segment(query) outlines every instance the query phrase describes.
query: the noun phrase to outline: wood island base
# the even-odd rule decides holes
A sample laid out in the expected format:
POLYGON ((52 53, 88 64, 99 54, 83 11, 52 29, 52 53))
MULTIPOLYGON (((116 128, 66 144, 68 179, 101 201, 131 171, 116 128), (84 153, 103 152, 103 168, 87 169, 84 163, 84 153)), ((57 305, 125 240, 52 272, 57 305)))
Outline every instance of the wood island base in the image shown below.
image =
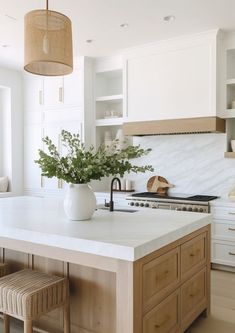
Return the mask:
MULTIPOLYGON (((202 313, 208 313, 210 309, 210 226, 208 225, 134 262, 70 251, 47 246, 34 245, 32 250, 29 242, 14 240, 9 245, 9 241, 0 236, 0 259, 9 263, 11 272, 27 267, 63 276, 68 276, 70 281, 71 315, 71 333, 169 333, 184 332, 195 319, 202 313)), ((63 316, 59 309, 42 318, 34 324, 39 328, 52 333, 62 331, 63 325, 63 316)))

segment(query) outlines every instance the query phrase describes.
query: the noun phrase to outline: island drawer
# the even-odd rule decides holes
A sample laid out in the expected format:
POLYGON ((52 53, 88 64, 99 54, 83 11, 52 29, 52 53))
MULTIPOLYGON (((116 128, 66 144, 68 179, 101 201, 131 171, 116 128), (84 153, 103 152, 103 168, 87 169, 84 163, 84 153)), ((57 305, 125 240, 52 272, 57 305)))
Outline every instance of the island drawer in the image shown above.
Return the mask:
POLYGON ((191 275, 197 271, 200 267, 206 263, 206 240, 207 234, 203 233, 192 239, 181 245, 181 276, 182 280, 183 280, 191 275))
POLYGON ((181 313, 182 327, 183 329, 187 328, 189 323, 190 323, 206 308, 207 304, 207 297, 206 292, 207 288, 206 283, 206 268, 204 268, 195 275, 189 280, 182 285, 181 290, 181 313))
POLYGON ((143 333, 176 333, 180 331, 180 316, 179 289, 177 291, 170 295, 163 301, 144 316, 143 321, 143 333))
POLYGON ((180 282, 180 248, 178 247, 174 249, 147 263, 143 265, 143 309, 147 310, 155 305, 176 288, 178 283, 180 282))

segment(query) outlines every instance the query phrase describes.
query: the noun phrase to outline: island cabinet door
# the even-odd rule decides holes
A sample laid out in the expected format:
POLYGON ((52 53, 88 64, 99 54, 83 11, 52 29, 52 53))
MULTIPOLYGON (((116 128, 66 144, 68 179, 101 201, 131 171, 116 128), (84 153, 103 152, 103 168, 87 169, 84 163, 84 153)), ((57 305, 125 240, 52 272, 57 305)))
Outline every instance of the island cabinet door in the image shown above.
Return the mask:
POLYGON ((203 266, 206 264, 207 252, 207 233, 205 232, 190 240, 181 245, 181 280, 182 282, 197 272, 199 268, 203 266))
POLYGON ((179 294, 179 290, 177 290, 149 312, 144 316, 143 321, 143 333, 175 333, 180 332, 180 304, 179 300, 180 296, 179 294))
POLYGON ((143 265, 143 307, 144 313, 150 309, 164 298, 170 294, 173 290, 175 290, 180 281, 180 251, 178 247, 166 253, 143 265))
POLYGON ((206 268, 204 268, 181 286, 181 326, 183 331, 188 327, 207 306, 207 287, 206 272, 206 268))

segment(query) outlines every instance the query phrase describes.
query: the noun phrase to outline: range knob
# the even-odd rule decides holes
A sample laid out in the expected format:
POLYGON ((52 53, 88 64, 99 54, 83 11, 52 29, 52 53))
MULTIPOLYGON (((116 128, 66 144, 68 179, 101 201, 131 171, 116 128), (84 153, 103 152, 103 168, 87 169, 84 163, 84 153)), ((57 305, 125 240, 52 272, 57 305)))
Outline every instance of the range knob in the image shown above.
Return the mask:
POLYGON ((189 206, 188 211, 192 211, 192 207, 190 207, 189 206))
POLYGON ((130 206, 134 206, 134 202, 130 202, 130 206))
POLYGON ((198 212, 198 208, 196 207, 194 207, 193 211, 196 212, 198 212))
POLYGON ((140 203, 140 207, 144 207, 144 203, 140 203))
POLYGON ((187 210, 185 206, 183 208, 182 206, 182 211, 186 211, 187 210))
POLYGON ((157 207, 154 203, 152 206, 153 209, 156 209, 157 207))
POLYGON ((137 206, 138 208, 139 204, 138 201, 137 203, 136 201, 135 206, 137 206))
POLYGON ((203 213, 203 208, 201 208, 200 207, 199 212, 203 213))
POLYGON ((149 203, 145 203, 145 205, 144 205, 147 209, 149 207, 149 203))

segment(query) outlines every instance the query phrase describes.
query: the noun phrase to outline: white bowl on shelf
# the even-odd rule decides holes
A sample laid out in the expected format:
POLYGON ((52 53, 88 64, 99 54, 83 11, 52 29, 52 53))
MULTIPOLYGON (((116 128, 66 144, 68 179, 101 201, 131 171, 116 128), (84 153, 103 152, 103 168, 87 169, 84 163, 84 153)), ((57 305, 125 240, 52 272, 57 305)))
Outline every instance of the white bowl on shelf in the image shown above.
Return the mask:
POLYGON ((231 147, 233 152, 235 152, 235 140, 231 140, 231 147))

